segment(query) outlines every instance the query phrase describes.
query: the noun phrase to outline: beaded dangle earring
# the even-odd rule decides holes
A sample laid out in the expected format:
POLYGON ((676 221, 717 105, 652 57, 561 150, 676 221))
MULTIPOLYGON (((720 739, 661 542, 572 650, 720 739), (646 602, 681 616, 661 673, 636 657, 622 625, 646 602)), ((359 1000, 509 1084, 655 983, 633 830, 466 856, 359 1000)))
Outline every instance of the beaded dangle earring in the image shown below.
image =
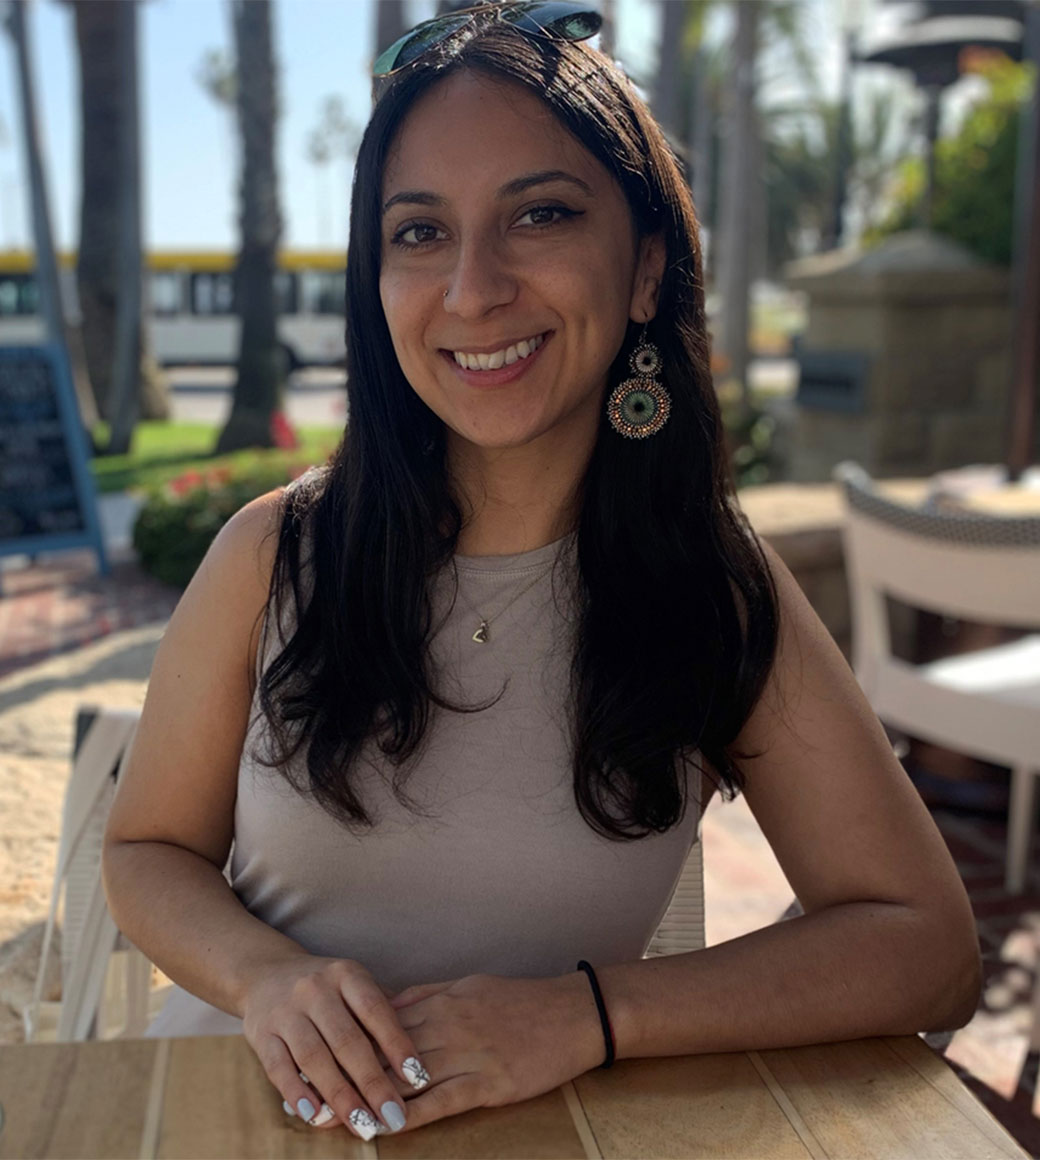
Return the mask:
POLYGON ((616 432, 627 438, 642 439, 657 433, 663 428, 670 414, 671 398, 663 384, 654 377, 660 372, 662 364, 661 354, 657 346, 646 341, 647 326, 645 322, 641 336, 630 358, 630 367, 635 377, 622 381, 611 393, 607 406, 608 417, 616 432))

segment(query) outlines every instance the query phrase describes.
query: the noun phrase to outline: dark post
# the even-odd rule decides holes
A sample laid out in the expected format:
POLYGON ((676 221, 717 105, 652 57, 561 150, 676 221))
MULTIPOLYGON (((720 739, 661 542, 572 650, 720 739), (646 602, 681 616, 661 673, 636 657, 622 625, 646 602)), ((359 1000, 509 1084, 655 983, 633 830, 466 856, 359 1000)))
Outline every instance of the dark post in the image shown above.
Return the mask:
MULTIPOLYGON (((1034 83, 1033 99, 1023 112, 1025 123, 1020 140, 1018 196, 1020 200, 1016 217, 1016 264, 1014 357, 1007 468, 1009 482, 1017 482, 1032 456, 1038 386, 1040 382, 1040 327, 1036 324, 1040 314, 1040 80, 1034 83)), ((1040 65, 1040 8, 1033 6, 1028 13, 1024 41, 1024 56, 1040 65)))
POLYGON ((132 433, 139 414, 140 326, 142 311, 142 283, 137 55, 137 0, 124 0, 120 7, 118 54, 121 60, 124 104, 120 153, 120 200, 122 209, 120 227, 119 280, 109 414, 111 418, 110 454, 129 452, 132 433))

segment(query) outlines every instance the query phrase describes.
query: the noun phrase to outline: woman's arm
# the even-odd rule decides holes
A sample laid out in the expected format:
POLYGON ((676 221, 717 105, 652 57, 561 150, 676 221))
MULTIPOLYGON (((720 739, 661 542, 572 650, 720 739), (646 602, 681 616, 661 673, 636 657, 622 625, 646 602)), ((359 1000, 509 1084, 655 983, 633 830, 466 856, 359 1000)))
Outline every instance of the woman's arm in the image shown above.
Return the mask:
POLYGON ((106 828, 103 871, 110 908, 121 930, 173 980, 212 1005, 243 1019, 244 1034, 280 1095, 308 1121, 328 1125, 349 1120, 357 1134, 369 1139, 383 1122, 397 1128, 406 1116, 373 1050, 374 1041, 394 1063, 398 1077, 407 1077, 417 1051, 388 1002, 387 994, 360 963, 317 956, 247 912, 221 873, 231 847, 239 765, 250 713, 259 633, 269 587, 281 511, 279 493, 270 493, 244 508, 221 531, 177 607, 156 656, 142 717, 106 828))
MULTIPOLYGON (((761 755, 746 762, 746 797, 806 914, 697 952, 596 968, 621 1058, 756 1049, 960 1027, 972 1017, 980 994, 981 966, 975 927, 965 891, 939 832, 895 756, 849 667, 782 561, 766 546, 781 604, 781 636, 774 670, 734 749, 761 755)), ((604 1046, 588 980, 578 972, 551 979, 517 980, 482 976, 410 988, 392 1001, 421 1051, 428 1042, 451 1043, 430 1091, 410 1101, 410 1127, 483 1104, 503 1104, 530 1097, 603 1062, 604 1046)))
POLYGON ((777 660, 765 691, 733 748, 762 755, 746 762, 746 798, 806 914, 696 953, 606 968, 598 972, 618 1040, 619 1054, 637 1056, 786 1046, 874 1035, 950 1029, 966 1024, 976 1009, 981 986, 981 966, 976 931, 968 898, 944 841, 898 760, 846 661, 781 559, 764 544, 780 597, 781 629, 777 660))
POLYGON ((120 929, 174 981, 215 1006, 239 1017, 246 978, 264 961, 303 953, 301 947, 246 912, 221 873, 231 846, 238 768, 250 707, 260 617, 266 601, 279 508, 277 492, 244 507, 221 531, 175 610, 157 653, 137 735, 108 820, 102 867, 109 906, 120 929))

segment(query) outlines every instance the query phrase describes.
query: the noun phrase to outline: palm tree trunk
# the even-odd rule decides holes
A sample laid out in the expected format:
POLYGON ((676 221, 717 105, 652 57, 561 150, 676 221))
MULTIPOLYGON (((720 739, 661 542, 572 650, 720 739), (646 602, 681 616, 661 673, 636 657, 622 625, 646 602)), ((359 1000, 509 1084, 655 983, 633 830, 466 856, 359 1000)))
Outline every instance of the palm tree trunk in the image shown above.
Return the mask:
POLYGON ((658 71, 653 90, 652 107, 656 118, 675 142, 679 139, 681 114, 680 107, 683 33, 687 14, 685 0, 660 0, 660 39, 658 53, 658 71))
MULTIPOLYGON (((123 158, 124 141, 136 154, 139 150, 138 105, 130 106, 130 89, 120 45, 134 52, 133 70, 136 74, 136 32, 128 45, 123 36, 124 0, 94 0, 70 4, 74 16, 80 79, 81 148, 81 191, 78 253, 76 274, 86 363, 97 407, 103 417, 113 420, 113 357, 117 347, 117 314, 126 276, 119 268, 127 213, 135 214, 139 223, 140 164, 123 158), (131 118, 135 126, 128 131, 125 122, 131 118), (134 187, 126 186, 132 170, 134 187)), ((164 419, 170 417, 165 385, 151 357, 138 289, 135 328, 137 398, 132 409, 145 419, 164 419)), ((135 281, 141 281, 141 260, 137 258, 135 281)), ((140 248, 140 229, 137 225, 138 252, 140 248)))
POLYGON ((270 0, 230 0, 236 53, 237 105, 242 152, 240 191, 240 247, 235 273, 235 299, 241 327, 237 374, 231 413, 217 443, 218 453, 250 446, 272 446, 271 419, 281 406, 286 366, 278 338, 274 282, 282 225, 275 160, 277 111, 270 0))
POLYGON ((119 203, 121 207, 117 264, 119 279, 110 403, 111 427, 109 453, 124 454, 129 451, 132 433, 140 411, 139 371, 141 358, 142 276, 138 110, 137 55, 137 0, 120 0, 118 7, 118 42, 113 55, 119 62, 123 93, 120 142, 119 203))
POLYGON ((25 17, 26 5, 20 2, 8 5, 5 24, 13 43, 16 55, 23 127, 23 138, 29 175, 33 229, 36 248, 36 273, 48 341, 63 347, 70 356, 70 368, 82 424, 88 433, 98 418, 97 409, 87 381, 82 360, 75 357, 80 351, 67 324, 61 296, 60 281, 51 225, 48 193, 43 169, 36 115, 35 90, 25 17))
POLYGON ((711 208, 713 133, 713 99, 708 72, 707 54, 700 44, 694 56, 691 90, 694 106, 692 111, 691 150, 693 176, 691 191, 702 234, 702 247, 705 241, 705 228, 712 220, 711 208))
POLYGON ((741 409, 746 413, 750 408, 750 394, 748 386, 751 256, 754 210, 752 197, 753 163, 758 153, 753 140, 756 129, 755 110, 755 72, 759 0, 742 0, 734 5, 736 16, 728 116, 729 123, 723 160, 725 196, 721 204, 719 269, 722 298, 722 316, 718 335, 722 352, 729 364, 727 376, 735 380, 740 387, 741 409))

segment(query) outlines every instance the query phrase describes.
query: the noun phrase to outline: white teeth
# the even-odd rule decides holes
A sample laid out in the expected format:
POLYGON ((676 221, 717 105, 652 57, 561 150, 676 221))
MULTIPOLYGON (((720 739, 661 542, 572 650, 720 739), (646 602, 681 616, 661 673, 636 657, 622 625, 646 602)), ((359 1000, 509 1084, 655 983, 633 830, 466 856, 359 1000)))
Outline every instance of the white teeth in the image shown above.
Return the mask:
POLYGON ((504 365, 510 365, 521 358, 526 358, 543 343, 543 336, 537 336, 529 340, 523 340, 507 348, 488 354, 470 354, 458 351, 452 352, 456 363, 462 367, 473 370, 499 369, 504 365))

